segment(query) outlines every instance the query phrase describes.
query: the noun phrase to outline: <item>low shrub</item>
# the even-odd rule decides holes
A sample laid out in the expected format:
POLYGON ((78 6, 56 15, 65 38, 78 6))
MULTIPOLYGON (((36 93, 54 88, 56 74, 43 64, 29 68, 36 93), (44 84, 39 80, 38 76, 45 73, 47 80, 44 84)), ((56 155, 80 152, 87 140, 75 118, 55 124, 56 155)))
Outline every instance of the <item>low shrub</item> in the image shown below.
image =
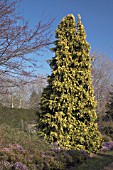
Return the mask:
POLYGON ((104 121, 99 124, 99 128, 100 132, 104 135, 104 134, 111 137, 113 136, 113 122, 106 122, 104 121))
POLYGON ((65 151, 62 153, 61 151, 61 155, 65 156, 64 157, 62 161, 66 160, 65 161, 66 167, 69 167, 77 165, 77 166, 82 163, 87 159, 89 158, 88 152, 87 154, 85 151, 79 150, 81 151, 73 150, 67 150, 69 151, 65 151))
POLYGON ((32 154, 28 151, 23 149, 23 147, 17 144, 13 145, 9 145, 9 147, 1 149, 0 152, 0 166, 1 170, 8 169, 17 169, 28 170, 28 168, 30 169, 34 169, 34 170, 36 169, 36 165, 32 163, 32 154))
POLYGON ((83 153, 83 152, 71 150, 72 151, 67 151, 63 150, 56 152, 50 150, 50 151, 41 152, 39 151, 31 152, 33 151, 23 149, 23 147, 17 144, 12 144, 14 145, 9 145, 9 146, 0 150, 0 169, 2 170, 6 169, 13 170, 11 169, 31 170, 29 169, 38 170, 65 170, 76 164, 77 165, 81 163, 88 158, 88 155, 83 153))
POLYGON ((104 142, 108 142, 112 140, 110 136, 104 135, 102 135, 103 140, 104 142))

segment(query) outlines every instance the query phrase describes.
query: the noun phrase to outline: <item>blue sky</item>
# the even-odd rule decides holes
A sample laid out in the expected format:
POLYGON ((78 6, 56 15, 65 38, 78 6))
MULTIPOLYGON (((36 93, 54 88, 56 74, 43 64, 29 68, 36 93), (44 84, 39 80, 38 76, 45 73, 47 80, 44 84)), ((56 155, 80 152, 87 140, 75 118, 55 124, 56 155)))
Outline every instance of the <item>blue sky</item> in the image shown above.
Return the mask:
MULTIPOLYGON (((91 53, 96 52, 99 54, 104 54, 107 58, 112 60, 113 62, 113 0, 84 0, 24 0, 19 3, 18 8, 18 9, 25 18, 25 19, 30 20, 30 23, 31 27, 36 25, 39 20, 42 20, 48 18, 49 19, 55 18, 55 20, 52 29, 54 35, 55 30, 62 19, 65 16, 70 13, 74 15, 77 22, 77 17, 78 13, 81 15, 83 24, 84 25, 87 36, 87 41, 90 43, 91 47, 91 53)), ((43 68, 43 72, 45 73, 49 73, 50 69, 48 65, 46 64, 45 60, 50 59, 53 55, 55 55, 50 52, 46 52, 43 57, 43 60, 45 63, 43 68)), ((39 59, 41 63, 41 59, 39 59)))

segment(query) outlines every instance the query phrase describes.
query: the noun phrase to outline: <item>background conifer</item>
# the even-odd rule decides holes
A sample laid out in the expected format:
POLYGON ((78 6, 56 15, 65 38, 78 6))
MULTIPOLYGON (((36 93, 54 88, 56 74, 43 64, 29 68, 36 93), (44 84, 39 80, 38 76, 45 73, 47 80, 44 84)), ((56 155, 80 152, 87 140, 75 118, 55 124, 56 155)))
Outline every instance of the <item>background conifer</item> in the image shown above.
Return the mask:
POLYGON ((106 106, 106 112, 104 116, 104 120, 111 121, 113 121, 113 86, 112 84, 112 89, 109 93, 109 99, 106 106))

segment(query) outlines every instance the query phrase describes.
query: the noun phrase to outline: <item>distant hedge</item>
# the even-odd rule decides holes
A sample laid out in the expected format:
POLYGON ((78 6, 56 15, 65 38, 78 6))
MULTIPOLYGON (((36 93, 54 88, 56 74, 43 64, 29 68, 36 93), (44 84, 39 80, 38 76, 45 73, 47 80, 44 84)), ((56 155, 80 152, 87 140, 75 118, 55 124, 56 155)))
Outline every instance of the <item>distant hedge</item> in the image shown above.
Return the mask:
POLYGON ((14 109, 5 107, 0 107, 0 124, 6 124, 13 127, 17 127, 17 128, 21 126, 19 125, 23 122, 24 123, 32 123, 36 122, 37 118, 37 116, 36 111, 27 109, 20 109, 12 108, 14 109))

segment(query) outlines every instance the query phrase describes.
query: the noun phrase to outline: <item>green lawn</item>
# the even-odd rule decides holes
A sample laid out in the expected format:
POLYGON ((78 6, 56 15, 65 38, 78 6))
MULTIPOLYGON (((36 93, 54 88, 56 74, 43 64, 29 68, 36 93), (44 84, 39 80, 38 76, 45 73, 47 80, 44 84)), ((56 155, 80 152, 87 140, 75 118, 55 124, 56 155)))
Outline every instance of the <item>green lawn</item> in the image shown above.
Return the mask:
POLYGON ((32 123, 37 121, 37 118, 36 111, 27 109, 20 109, 12 108, 14 109, 5 107, 0 107, 0 125, 5 124, 11 127, 18 128, 20 128, 21 124, 24 123, 32 123))
MULTIPOLYGON (((113 162, 113 151, 111 151, 101 154, 97 154, 95 157, 91 158, 84 163, 82 164, 77 168, 75 169, 78 170, 104 170, 105 167, 112 162, 113 162)), ((110 170, 113 170, 113 166, 112 169, 110 170)))

